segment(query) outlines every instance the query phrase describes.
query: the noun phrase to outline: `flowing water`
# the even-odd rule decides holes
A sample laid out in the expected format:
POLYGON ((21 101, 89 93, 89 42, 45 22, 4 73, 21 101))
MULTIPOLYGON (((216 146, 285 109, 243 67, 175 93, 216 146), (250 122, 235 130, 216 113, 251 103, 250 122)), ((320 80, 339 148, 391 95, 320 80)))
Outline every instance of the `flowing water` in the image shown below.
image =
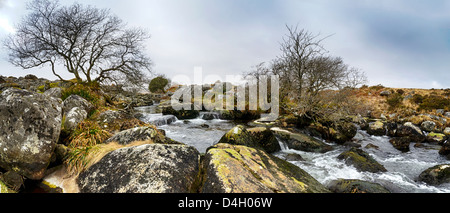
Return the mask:
MULTIPOLYGON (((379 173, 359 172, 352 166, 348 166, 342 161, 337 159, 337 156, 350 148, 330 143, 335 149, 324 154, 320 153, 312 153, 289 149, 281 140, 280 144, 283 150, 274 154, 282 159, 288 153, 295 153, 301 155, 304 161, 289 161, 307 172, 324 185, 328 184, 332 181, 340 178, 347 179, 357 179, 369 181, 381 184, 392 192, 401 193, 450 193, 450 184, 444 184, 437 186, 431 186, 416 180, 421 172, 433 166, 441 164, 450 164, 450 161, 438 154, 439 146, 435 146, 426 144, 426 147, 416 148, 412 142, 409 152, 403 153, 394 148, 389 142, 390 137, 384 136, 372 136, 360 130, 354 139, 356 143, 360 144, 363 150, 369 153, 372 157, 386 168, 389 172, 379 173), (365 148, 369 144, 373 144, 379 148, 365 148)), ((157 125, 159 129, 165 130, 167 136, 175 140, 197 148, 199 152, 204 153, 208 147, 217 143, 223 135, 236 125, 232 122, 219 119, 213 115, 204 116, 207 113, 201 113, 199 118, 181 121, 177 120, 175 116, 161 114, 156 112, 156 106, 135 108, 137 111, 143 114, 142 121, 157 125), (206 116, 208 119, 215 118, 211 120, 204 120, 206 116)))

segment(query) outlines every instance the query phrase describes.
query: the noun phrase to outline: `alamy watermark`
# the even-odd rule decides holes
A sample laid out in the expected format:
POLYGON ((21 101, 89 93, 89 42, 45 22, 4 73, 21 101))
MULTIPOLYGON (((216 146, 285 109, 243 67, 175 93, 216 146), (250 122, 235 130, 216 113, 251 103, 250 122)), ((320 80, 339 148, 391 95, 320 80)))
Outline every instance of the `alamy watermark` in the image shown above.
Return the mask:
MULTIPOLYGON (((237 81, 235 79, 241 79, 241 82, 225 83, 220 83, 222 82, 219 76, 212 76, 219 81, 212 88, 207 84, 204 83, 204 79, 211 79, 211 76, 203 76, 202 67, 196 67, 194 71, 193 79, 196 84, 182 86, 171 96, 171 105, 174 110, 200 110, 204 109, 208 111, 233 110, 246 110, 255 111, 259 110, 270 113, 261 114, 261 120, 269 122, 277 119, 279 115, 279 77, 276 75, 264 76, 250 76, 244 77, 237 75, 226 75, 225 82, 237 81), (204 93, 204 89, 208 90, 204 93), (270 94, 268 93, 270 89, 270 94)), ((175 76, 174 79, 193 80, 186 76, 175 76)))

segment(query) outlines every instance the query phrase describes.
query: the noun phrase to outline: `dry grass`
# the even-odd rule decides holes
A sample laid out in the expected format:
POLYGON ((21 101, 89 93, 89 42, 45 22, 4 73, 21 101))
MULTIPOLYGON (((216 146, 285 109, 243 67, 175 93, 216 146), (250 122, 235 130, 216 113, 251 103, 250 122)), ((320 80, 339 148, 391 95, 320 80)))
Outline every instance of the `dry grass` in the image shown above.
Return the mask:
POLYGON ((154 142, 150 140, 145 141, 136 141, 127 145, 122 145, 115 142, 110 143, 106 144, 100 144, 90 147, 81 147, 72 149, 67 155, 64 163, 67 167, 67 170, 74 176, 78 176, 81 172, 85 171, 93 165, 101 160, 105 156, 109 153, 115 150, 123 148, 137 146, 147 144, 153 144, 154 142))

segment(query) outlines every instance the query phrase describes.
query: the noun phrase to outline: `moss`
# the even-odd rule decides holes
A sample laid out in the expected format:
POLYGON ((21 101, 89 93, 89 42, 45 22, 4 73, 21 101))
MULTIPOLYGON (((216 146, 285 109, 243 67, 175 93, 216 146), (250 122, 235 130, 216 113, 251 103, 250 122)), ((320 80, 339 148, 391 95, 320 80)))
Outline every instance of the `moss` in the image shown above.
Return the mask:
POLYGON ((0 179, 0 194, 3 193, 14 193, 16 192, 12 190, 7 187, 6 184, 4 184, 0 179))

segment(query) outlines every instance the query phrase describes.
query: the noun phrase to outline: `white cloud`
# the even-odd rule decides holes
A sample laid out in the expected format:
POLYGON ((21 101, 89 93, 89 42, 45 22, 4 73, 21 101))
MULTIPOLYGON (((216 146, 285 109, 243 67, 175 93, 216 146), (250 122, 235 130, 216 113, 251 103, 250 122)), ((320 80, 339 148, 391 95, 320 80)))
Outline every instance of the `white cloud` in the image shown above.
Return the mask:
POLYGON ((8 33, 15 33, 15 31, 16 31, 14 27, 12 27, 8 20, 9 19, 1 18, 0 16, 0 29, 2 29, 8 33))

